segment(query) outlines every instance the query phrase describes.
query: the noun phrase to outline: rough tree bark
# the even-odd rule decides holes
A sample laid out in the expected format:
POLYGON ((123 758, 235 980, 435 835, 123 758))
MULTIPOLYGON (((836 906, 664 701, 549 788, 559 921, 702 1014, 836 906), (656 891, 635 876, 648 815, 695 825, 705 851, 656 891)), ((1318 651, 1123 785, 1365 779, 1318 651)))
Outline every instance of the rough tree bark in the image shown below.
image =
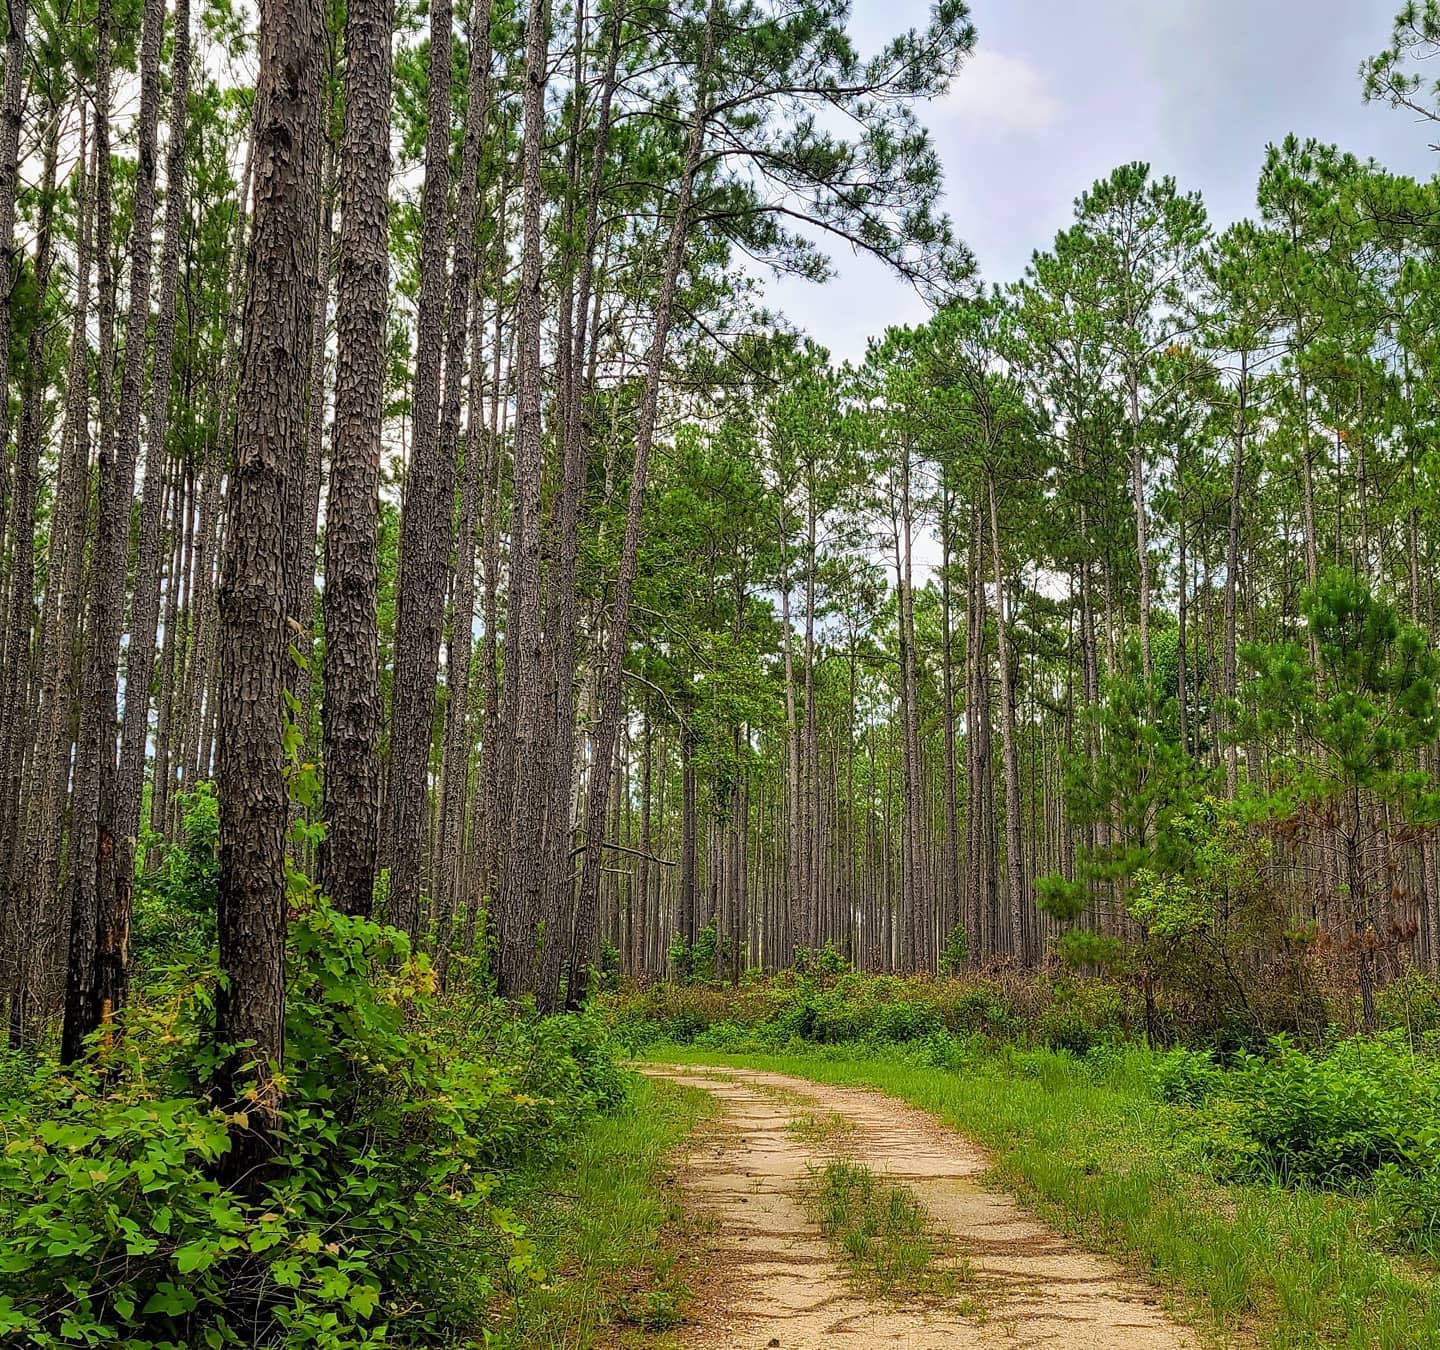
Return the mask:
MULTIPOLYGON (((69 855, 70 885, 69 947, 61 1052, 62 1062, 73 1063, 83 1052, 85 1038, 96 1025, 94 1010, 95 949, 98 935, 97 854, 99 846, 99 796, 105 729, 113 733, 114 702, 106 697, 106 668, 99 649, 97 626, 104 594, 92 561, 91 612, 73 782, 69 855)), ((111 61, 111 0, 97 0, 94 106, 96 179, 95 241, 101 421, 98 442, 96 557, 116 529, 115 472, 109 398, 113 359, 113 295, 110 264, 112 220, 109 120, 111 61)))
MULTIPOLYGON (((498 987, 506 996, 536 989, 540 973, 536 938, 545 919, 543 890, 545 797, 540 567, 543 432, 542 421, 542 158, 545 133, 544 98, 548 69, 548 6, 545 0, 531 0, 526 23, 527 44, 523 102, 523 139, 521 177, 523 234, 518 312, 518 388, 509 605, 505 642, 504 690, 507 781, 511 784, 508 864, 503 870, 498 919, 500 939, 496 953, 498 987)), ((553 924, 544 936, 555 941, 553 924)))
POLYGON ((345 25, 345 107, 340 179, 341 221, 337 277, 335 401, 327 509, 322 610, 326 641, 322 703, 323 816, 329 828, 319 850, 319 882, 334 904, 350 915, 369 915, 373 899, 380 807, 379 733, 381 722, 377 617, 379 490, 389 272, 388 237, 389 206, 392 0, 349 0, 345 25))
POLYGON ((320 0, 264 0, 261 10, 252 259, 240 354, 234 469, 219 593, 218 792, 220 802, 218 928, 220 959, 226 979, 217 993, 215 1036, 226 1055, 216 1078, 217 1100, 245 1104, 251 1128, 238 1130, 226 1164, 231 1176, 242 1177, 265 1158, 279 1097, 273 1071, 283 1062, 286 894, 285 839, 289 815, 283 763, 283 694, 287 647, 285 567, 305 443, 305 405, 316 272, 325 20, 320 0))

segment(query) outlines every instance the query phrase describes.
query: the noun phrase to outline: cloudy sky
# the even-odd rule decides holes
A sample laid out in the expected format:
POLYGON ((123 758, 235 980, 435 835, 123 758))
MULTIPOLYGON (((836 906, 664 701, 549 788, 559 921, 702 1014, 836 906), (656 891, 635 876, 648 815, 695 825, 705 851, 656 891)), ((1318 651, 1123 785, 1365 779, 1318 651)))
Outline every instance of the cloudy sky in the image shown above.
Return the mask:
MULTIPOLYGON (((925 112, 946 165, 949 210, 989 281, 1011 281, 1069 220, 1075 196, 1120 163, 1140 159, 1203 194, 1213 220, 1223 224, 1249 213, 1265 145, 1291 132, 1336 143, 1361 157, 1372 156, 1397 171, 1427 176, 1440 170, 1440 158, 1428 148, 1435 130, 1385 106, 1363 104, 1356 71, 1362 59, 1385 45, 1399 0, 970 0, 980 41, 945 100, 925 112)), ((874 263, 840 256, 840 277, 825 288, 788 282, 770 287, 773 302, 840 357, 859 358, 868 335, 891 323, 915 322, 925 311, 914 295, 874 263)), ((854 34, 866 51, 897 28, 925 22, 930 0, 854 0, 854 34)))

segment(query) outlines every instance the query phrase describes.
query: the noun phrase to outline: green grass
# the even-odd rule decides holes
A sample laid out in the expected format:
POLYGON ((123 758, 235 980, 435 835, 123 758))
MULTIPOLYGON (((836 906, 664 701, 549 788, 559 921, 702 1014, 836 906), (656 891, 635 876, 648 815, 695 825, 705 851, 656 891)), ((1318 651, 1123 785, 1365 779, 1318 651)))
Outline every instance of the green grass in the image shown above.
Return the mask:
POLYGON ((966 1272, 940 1263, 940 1242, 929 1226, 924 1209, 909 1188, 877 1179, 867 1166, 842 1158, 811 1169, 801 1190, 805 1209, 842 1256, 855 1284, 863 1293, 894 1300, 950 1296, 966 1272))
POLYGON ((803 1143, 818 1147, 845 1147, 855 1134, 855 1124, 846 1117, 837 1113, 809 1111, 792 1117, 786 1124, 786 1131, 803 1143))
POLYGON ((1129 1051, 1100 1072, 1053 1052, 997 1055, 959 1073, 872 1058, 843 1059, 800 1054, 732 1055, 683 1047, 654 1047, 649 1055, 666 1061, 767 1069, 831 1084, 873 1086, 934 1114, 987 1146, 995 1162, 994 1183, 1015 1192, 1047 1220, 1091 1248, 1111 1253, 1197 1308, 1200 1326, 1218 1340, 1257 1343, 1273 1350, 1418 1350, 1440 1346, 1440 1285, 1433 1272, 1388 1256, 1373 1245, 1364 1203, 1333 1194, 1259 1186, 1223 1186, 1202 1176, 1174 1109, 1156 1100, 1145 1082, 1146 1051, 1129 1051))
POLYGON ((499 1307, 490 1345, 496 1350, 588 1350, 597 1345, 643 1346, 659 1350, 673 1343, 666 1332, 680 1325, 688 1292, 683 1276, 684 1217, 668 1173, 668 1155, 715 1106, 714 1098, 702 1090, 635 1077, 627 1104, 617 1113, 591 1123, 559 1164, 529 1182, 516 1209, 535 1247, 535 1263, 544 1280, 525 1275, 514 1281, 499 1307))

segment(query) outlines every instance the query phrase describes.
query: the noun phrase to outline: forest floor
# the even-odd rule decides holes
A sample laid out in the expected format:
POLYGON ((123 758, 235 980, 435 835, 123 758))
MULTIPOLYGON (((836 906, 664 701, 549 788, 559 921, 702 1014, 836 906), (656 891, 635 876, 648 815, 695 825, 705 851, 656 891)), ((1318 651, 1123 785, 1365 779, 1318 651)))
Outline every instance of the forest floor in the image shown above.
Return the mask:
POLYGON ((721 1109, 696 1132, 677 1167, 690 1240, 706 1249, 688 1253, 693 1299, 677 1343, 689 1350, 818 1350, 839 1345, 988 1350, 992 1347, 1065 1347, 1069 1350, 1190 1350, 1200 1342, 1164 1305, 1163 1294, 1128 1275, 1117 1263, 1078 1247, 1027 1212, 1013 1197, 981 1184, 992 1165, 984 1151, 928 1114, 880 1093, 747 1069, 653 1064, 642 1068, 652 1078, 706 1090, 721 1109), (815 1219, 813 1191, 826 1166, 841 1159, 860 1164, 886 1186, 912 1194, 926 1219, 927 1240, 945 1277, 923 1294, 880 1287, 858 1273, 855 1233, 827 1242, 815 1219))

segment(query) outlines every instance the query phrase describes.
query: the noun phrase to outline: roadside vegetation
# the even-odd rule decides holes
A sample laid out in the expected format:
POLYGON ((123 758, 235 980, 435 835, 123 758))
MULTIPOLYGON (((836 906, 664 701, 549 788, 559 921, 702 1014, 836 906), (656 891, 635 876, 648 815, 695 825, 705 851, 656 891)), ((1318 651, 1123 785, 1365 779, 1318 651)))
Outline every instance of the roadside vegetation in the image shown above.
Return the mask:
POLYGON ((597 1345, 643 1346, 663 1350, 685 1319, 693 1267, 694 1220, 685 1214, 673 1170, 687 1137, 714 1111, 714 1098, 697 1089, 631 1076, 623 1104, 612 1114, 596 1118, 558 1160, 527 1175, 521 1182, 520 1209, 534 1261, 511 1276, 498 1303, 489 1344, 500 1350, 588 1350, 597 1345))
MULTIPOLYGON (((0 1344, 8 1346, 122 1346, 129 1350, 285 1345, 337 1350, 372 1344, 431 1345, 468 1339, 507 1306, 529 1308, 556 1270, 522 1211, 534 1204, 533 1178, 551 1166, 578 1167, 610 1138, 604 1131, 636 1108, 629 1076, 617 1068, 607 1031, 591 1016, 541 1017, 493 998, 483 961, 457 963, 443 994, 428 960, 398 930, 333 910, 299 872, 292 872, 287 945, 286 1068, 272 1154, 254 1171, 237 1171, 233 1131, 266 1102, 221 1103, 212 1095, 214 1003, 222 981, 212 951, 216 872, 213 796, 198 794, 189 804, 184 838, 142 882, 137 904, 137 987, 123 1027, 95 1033, 81 1062, 63 1067, 46 1049, 0 1052, 0 1344)), ((648 1188, 657 1155, 684 1131, 682 1116, 648 1111, 625 1167, 588 1190, 596 1220, 632 1202, 618 1188, 648 1188)), ((634 1228, 637 1243, 656 1226, 646 1218, 634 1228)))

